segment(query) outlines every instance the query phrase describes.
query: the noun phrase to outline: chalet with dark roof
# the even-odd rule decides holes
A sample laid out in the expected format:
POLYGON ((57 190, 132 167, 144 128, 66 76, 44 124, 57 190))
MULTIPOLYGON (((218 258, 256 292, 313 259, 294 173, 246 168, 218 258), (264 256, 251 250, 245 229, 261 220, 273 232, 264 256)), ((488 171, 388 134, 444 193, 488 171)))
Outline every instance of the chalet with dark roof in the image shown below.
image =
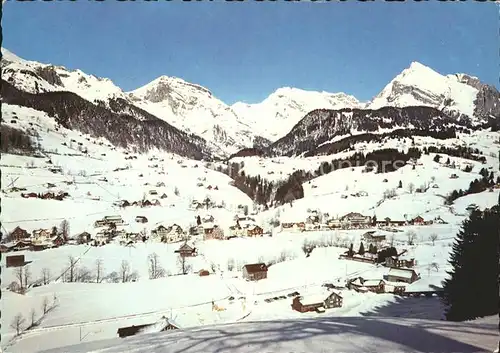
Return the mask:
POLYGON ((30 237, 29 233, 25 230, 21 228, 18 225, 10 234, 10 240, 13 241, 19 241, 29 239, 30 237))
POLYGON ((258 263, 254 264, 248 264, 243 267, 243 278, 244 278, 249 281, 255 281, 267 278, 267 276, 268 268, 266 264, 262 263, 258 263))

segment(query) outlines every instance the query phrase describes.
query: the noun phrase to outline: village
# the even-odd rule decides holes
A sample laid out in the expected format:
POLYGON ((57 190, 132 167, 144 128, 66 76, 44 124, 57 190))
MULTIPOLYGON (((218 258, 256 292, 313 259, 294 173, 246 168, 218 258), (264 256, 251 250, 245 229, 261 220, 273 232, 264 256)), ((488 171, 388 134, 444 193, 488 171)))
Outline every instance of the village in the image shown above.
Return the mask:
MULTIPOLYGON (((407 250, 403 249, 398 252, 395 248, 387 244, 385 237, 376 235, 374 231, 369 231, 364 234, 358 252, 353 251, 352 246, 339 256, 339 260, 350 261, 358 261, 371 264, 376 268, 382 266, 385 270, 385 274, 381 278, 357 276, 343 278, 336 281, 326 282, 317 288, 304 288, 304 294, 296 290, 287 293, 283 291, 271 296, 261 295, 255 296, 253 305, 259 305, 259 300, 255 299, 262 297, 262 302, 268 304, 274 303, 289 302, 290 310, 300 313, 313 313, 320 314, 343 307, 345 296, 349 297, 356 293, 363 295, 367 293, 378 294, 392 294, 398 296, 422 297, 426 298, 441 295, 441 289, 422 286, 417 286, 421 276, 414 268, 417 264, 415 259, 407 256, 407 250), (367 251, 363 250, 366 243, 367 251)), ((240 278, 248 283, 255 283, 271 279, 269 271, 273 263, 257 263, 245 264, 241 269, 240 278)), ((134 335, 149 327, 159 327, 159 331, 178 329, 183 327, 170 318, 162 317, 158 322, 135 326, 121 327, 117 333, 120 338, 134 335)), ((247 305, 252 304, 246 296, 240 294, 239 298, 231 296, 227 299, 227 303, 212 301, 212 311, 217 313, 227 311, 226 305, 231 305, 238 300, 241 304, 244 311, 247 305)), ((176 252, 185 257, 197 256, 197 250, 185 242, 176 252)), ((216 274, 207 270, 200 270, 198 276, 205 276, 216 274)), ((314 248, 307 249, 306 257, 310 256, 314 248)))
MULTIPOLYGON (((166 225, 162 224, 154 226, 149 233, 145 227, 138 229, 149 221, 145 215, 136 215, 133 225, 129 224, 119 215, 106 216, 95 221, 93 234, 87 231, 72 236, 68 235, 69 226, 68 221, 63 221, 58 227, 54 226, 49 229, 36 229, 31 233, 19 227, 15 227, 8 236, 3 238, 0 247, 1 252, 28 250, 38 251, 61 246, 67 244, 89 244, 95 246, 102 246, 113 241, 126 246, 139 242, 149 241, 167 243, 174 243, 183 242, 194 238, 198 240, 227 240, 239 237, 252 237, 273 236, 273 229, 265 230, 257 221, 257 212, 248 213, 248 208, 242 205, 238 207, 239 213, 234 216, 234 223, 225 230, 208 210, 215 205, 208 198, 202 202, 193 200, 191 204, 192 209, 198 211, 206 209, 204 213, 200 212, 196 217, 193 225, 183 227, 177 224, 166 225), (132 232, 127 226, 136 229, 132 232)), ((306 219, 293 222, 281 222, 274 234, 286 231, 298 232, 343 230, 375 228, 398 232, 398 228, 406 226, 420 226, 447 223, 439 217, 427 220, 420 216, 403 220, 393 220, 386 218, 379 220, 375 217, 367 216, 355 212, 351 212, 339 218, 330 218, 327 213, 322 214, 319 210, 308 210, 306 219)))

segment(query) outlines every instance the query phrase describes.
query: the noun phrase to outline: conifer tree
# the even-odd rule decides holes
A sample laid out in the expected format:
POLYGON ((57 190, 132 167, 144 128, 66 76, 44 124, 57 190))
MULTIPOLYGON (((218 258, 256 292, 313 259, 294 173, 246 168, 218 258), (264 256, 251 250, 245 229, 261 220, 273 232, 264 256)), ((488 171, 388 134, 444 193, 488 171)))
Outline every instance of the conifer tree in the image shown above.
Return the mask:
POLYGON ((348 252, 348 257, 352 257, 354 254, 353 245, 351 242, 348 252))
POLYGON ((365 251, 364 246, 362 241, 360 244, 360 246, 358 252, 359 255, 364 255, 365 253, 365 251))
POLYGON ((498 260, 500 215, 498 206, 484 212, 477 210, 472 212, 469 217, 463 223, 454 243, 449 262, 454 269, 447 273, 451 276, 443 282, 444 287, 443 300, 446 306, 445 315, 447 320, 454 321, 468 320, 498 313, 499 292, 498 287, 498 273, 499 269, 498 260))

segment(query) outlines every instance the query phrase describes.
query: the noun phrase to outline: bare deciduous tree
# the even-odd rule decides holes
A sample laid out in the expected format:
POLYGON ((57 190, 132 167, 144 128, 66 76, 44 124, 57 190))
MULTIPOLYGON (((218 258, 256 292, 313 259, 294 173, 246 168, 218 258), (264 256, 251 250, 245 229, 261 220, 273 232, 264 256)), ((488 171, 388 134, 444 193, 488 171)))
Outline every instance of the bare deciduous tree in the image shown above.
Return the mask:
POLYGON ((163 267, 161 265, 159 261, 159 257, 157 253, 153 253, 148 256, 149 268, 149 278, 152 279, 156 279, 161 278, 165 276, 165 271, 163 267))
POLYGON ((123 260, 120 267, 120 275, 122 283, 127 282, 129 282, 128 281, 130 274, 130 265, 128 261, 124 260, 123 260))
POLYGON ((25 319, 21 313, 18 313, 13 319, 10 326, 15 330, 16 330, 16 334, 17 336, 21 333, 22 329, 23 324, 24 326, 25 320, 25 319))
POLYGON ((42 276, 42 282, 45 286, 46 285, 49 283, 50 279, 50 272, 49 268, 43 268, 41 272, 42 276))
POLYGON ((408 245, 414 245, 417 235, 415 231, 414 231, 411 230, 406 233, 407 237, 408 245))
MULTIPOLYGON (((284 262, 288 260, 293 258, 293 256, 286 250, 282 250, 280 254, 277 259, 277 263, 282 262, 284 262)), ((241 267, 243 267, 242 265, 241 267)))
POLYGON ((431 274, 429 273, 433 270, 435 270, 437 273, 439 270, 439 265, 435 262, 431 263, 427 266, 427 271, 429 276, 431 274))
POLYGON ((88 283, 92 281, 93 281, 92 273, 90 269, 86 267, 82 267, 78 269, 77 276, 76 275, 78 283, 79 282, 83 282, 88 283))
POLYGON ((191 266, 187 261, 186 257, 182 256, 179 255, 177 261, 178 266, 180 271, 182 275, 185 275, 189 273, 191 269, 191 266))
POLYGON ((26 266, 24 270, 24 283, 26 288, 28 288, 28 287, 31 283, 30 284, 31 278, 31 271, 29 266, 26 266))
POLYGON ((96 283, 101 283, 103 279, 103 271, 104 269, 103 264, 103 260, 101 259, 96 259, 95 266, 95 270, 96 276, 95 274, 96 283))
POLYGON ((24 274, 23 267, 16 267, 14 271, 16 279, 18 280, 19 284, 19 290, 22 291, 24 287, 24 274))
POLYGON ((114 271, 110 273, 106 278, 109 282, 114 283, 119 283, 120 281, 120 275, 115 271, 114 271))
POLYGON ((410 182, 408 185, 408 191, 412 194, 413 194, 415 190, 415 186, 414 184, 410 182))
POLYGON ((67 240, 69 236, 70 228, 69 220, 68 222, 65 218, 61 223, 59 229, 60 233, 61 233, 64 240, 67 240))
POLYGON ((36 312, 34 308, 32 308, 30 312, 30 327, 34 327, 36 323, 36 312))
POLYGON ((388 189, 384 191, 383 196, 384 199, 390 199, 396 197, 397 195, 396 189, 388 189))
POLYGON ((42 302, 42 306, 41 304, 43 315, 44 315, 48 312, 49 308, 49 301, 47 297, 44 297, 43 301, 42 302))
POLYGON ((218 266, 213 262, 210 263, 210 268, 213 273, 217 272, 218 266))
POLYGON ((229 258, 227 261, 227 267, 228 271, 233 271, 235 266, 235 262, 233 258, 229 258))
POLYGON ((438 235, 436 233, 432 233, 429 237, 429 239, 432 243, 432 245, 434 245, 436 240, 438 239, 438 235))
POLYGON ((75 282, 76 280, 76 266, 77 258, 76 260, 73 256, 69 256, 68 259, 69 262, 67 272, 66 271, 67 277, 67 282, 75 282))

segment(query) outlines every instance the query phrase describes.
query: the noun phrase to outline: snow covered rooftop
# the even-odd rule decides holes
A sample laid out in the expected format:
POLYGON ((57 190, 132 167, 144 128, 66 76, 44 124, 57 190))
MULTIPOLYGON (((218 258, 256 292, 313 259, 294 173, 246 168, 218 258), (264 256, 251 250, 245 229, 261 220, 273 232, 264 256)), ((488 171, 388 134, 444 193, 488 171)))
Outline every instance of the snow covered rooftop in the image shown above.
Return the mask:
POLYGON ((328 296, 328 293, 317 293, 313 294, 310 294, 302 296, 300 302, 304 305, 309 305, 314 304, 323 303, 328 296))
POLYGON ((412 276, 413 272, 414 271, 409 269, 407 270, 392 268, 389 271, 389 275, 410 279, 412 276))
POLYGON ((364 282, 363 285, 364 286, 366 287, 377 286, 380 284, 381 280, 368 280, 364 282))

